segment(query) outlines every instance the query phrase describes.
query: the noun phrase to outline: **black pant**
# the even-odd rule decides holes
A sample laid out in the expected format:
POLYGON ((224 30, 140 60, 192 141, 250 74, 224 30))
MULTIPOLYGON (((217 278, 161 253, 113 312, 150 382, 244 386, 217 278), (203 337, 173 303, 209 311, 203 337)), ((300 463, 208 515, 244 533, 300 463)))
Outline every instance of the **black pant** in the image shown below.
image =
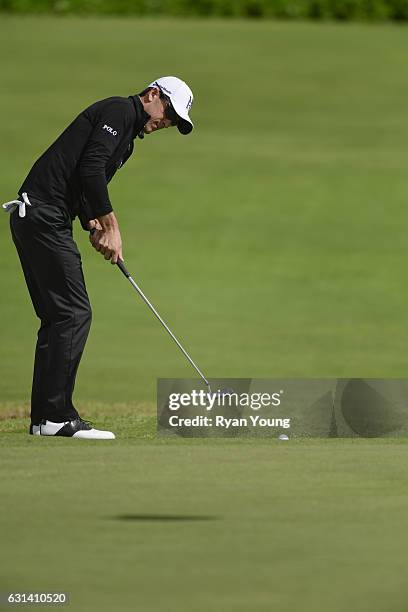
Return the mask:
POLYGON ((27 285, 35 311, 41 322, 36 347, 31 400, 31 422, 37 424, 43 418, 58 422, 76 419, 78 414, 72 403, 72 397, 77 371, 90 328, 91 320, 91 309, 82 270, 80 253, 72 236, 72 223, 68 210, 48 203, 37 202, 31 206, 26 206, 26 217, 19 218, 18 208, 12 213, 10 223, 13 240, 17 249, 27 285))

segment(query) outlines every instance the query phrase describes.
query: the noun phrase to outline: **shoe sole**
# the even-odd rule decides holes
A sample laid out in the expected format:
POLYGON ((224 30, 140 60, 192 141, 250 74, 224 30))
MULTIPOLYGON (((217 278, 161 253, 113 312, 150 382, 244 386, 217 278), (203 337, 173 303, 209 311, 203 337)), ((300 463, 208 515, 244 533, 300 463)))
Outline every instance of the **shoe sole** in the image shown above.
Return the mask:
POLYGON ((117 438, 113 432, 95 430, 81 430, 75 433, 71 436, 58 436, 54 433, 42 433, 40 426, 30 426, 29 434, 31 435, 47 437, 73 437, 81 439, 102 440, 108 440, 117 438))

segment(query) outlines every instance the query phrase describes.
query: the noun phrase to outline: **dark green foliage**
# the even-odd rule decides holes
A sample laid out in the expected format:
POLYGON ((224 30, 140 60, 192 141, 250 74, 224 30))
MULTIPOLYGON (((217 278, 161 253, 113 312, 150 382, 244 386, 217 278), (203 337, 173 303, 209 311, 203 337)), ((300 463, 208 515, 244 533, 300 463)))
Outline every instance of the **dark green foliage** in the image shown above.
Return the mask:
POLYGON ((385 20, 404 21, 408 20, 408 0, 0 0, 0 11, 20 13, 50 13, 65 14, 76 13, 83 14, 146 15, 240 17, 259 18, 307 19, 328 19, 344 21, 359 20, 385 20))
POLYGON ((395 20, 400 21, 406 21, 408 18, 408 0, 389 0, 388 4, 389 4, 390 17, 395 20))

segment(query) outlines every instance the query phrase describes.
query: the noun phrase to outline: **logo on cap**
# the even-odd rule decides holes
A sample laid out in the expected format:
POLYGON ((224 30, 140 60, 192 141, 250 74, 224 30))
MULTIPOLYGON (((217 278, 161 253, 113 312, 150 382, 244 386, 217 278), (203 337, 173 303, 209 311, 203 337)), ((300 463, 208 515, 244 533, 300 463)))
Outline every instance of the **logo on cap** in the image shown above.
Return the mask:
POLYGON ((192 101, 192 96, 190 96, 186 106, 187 111, 188 113, 191 109, 192 103, 193 99, 192 101))
POLYGON ((160 83, 160 85, 157 81, 153 84, 158 87, 167 93, 167 94, 172 95, 172 92, 160 83))

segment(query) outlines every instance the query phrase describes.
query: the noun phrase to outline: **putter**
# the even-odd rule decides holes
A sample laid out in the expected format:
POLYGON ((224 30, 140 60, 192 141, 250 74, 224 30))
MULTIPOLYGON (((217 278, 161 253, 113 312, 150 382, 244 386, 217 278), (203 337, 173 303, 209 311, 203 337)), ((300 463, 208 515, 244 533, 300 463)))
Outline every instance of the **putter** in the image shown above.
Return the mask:
POLYGON ((210 385, 207 379, 186 351, 167 325, 147 298, 132 277, 128 271, 122 259, 118 259, 117 265, 121 271, 131 284, 156 317, 160 322, 185 356, 204 382, 208 389, 210 394, 212 393, 210 385))

